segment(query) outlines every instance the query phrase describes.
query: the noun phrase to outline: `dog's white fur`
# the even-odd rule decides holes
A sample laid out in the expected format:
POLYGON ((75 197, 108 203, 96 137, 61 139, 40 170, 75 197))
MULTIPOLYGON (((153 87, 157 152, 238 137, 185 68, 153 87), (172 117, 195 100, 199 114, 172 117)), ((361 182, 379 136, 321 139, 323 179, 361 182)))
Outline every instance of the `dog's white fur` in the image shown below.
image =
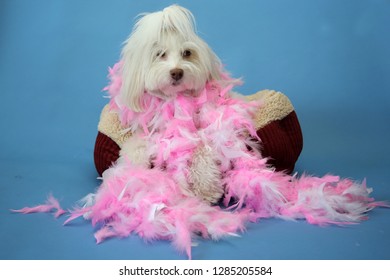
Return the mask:
MULTIPOLYGON (((135 112, 142 112, 145 108, 141 101, 142 95, 146 92, 164 98, 172 97, 179 93, 184 94, 197 95, 209 80, 221 81, 220 73, 222 69, 221 61, 207 44, 196 34, 194 17, 189 10, 176 5, 168 7, 161 11, 143 15, 136 24, 122 51, 122 85, 120 95, 122 102, 135 112)), ((223 189, 219 182, 220 175, 218 167, 213 160, 212 151, 206 147, 199 147, 194 156, 190 170, 190 191, 194 194, 213 204, 223 195, 223 189)), ((147 142, 134 134, 123 146, 120 154, 123 161, 124 157, 133 163, 145 167, 149 167, 149 156, 147 152, 147 142)))
POLYGON ((122 51, 123 71, 121 94, 123 102, 134 111, 139 112, 145 109, 139 100, 145 91, 162 97, 185 91, 189 93, 195 94, 201 90, 209 79, 220 80, 221 62, 209 46, 196 34, 194 17, 189 10, 176 5, 168 7, 161 11, 144 15, 136 24, 122 51), (183 72, 183 77, 178 82, 172 79, 170 71, 180 68, 183 72))

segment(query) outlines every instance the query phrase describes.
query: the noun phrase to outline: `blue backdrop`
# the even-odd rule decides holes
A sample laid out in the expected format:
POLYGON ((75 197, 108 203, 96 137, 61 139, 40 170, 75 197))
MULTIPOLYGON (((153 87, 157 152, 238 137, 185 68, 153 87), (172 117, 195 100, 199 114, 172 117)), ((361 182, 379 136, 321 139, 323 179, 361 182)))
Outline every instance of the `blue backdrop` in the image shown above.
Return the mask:
MULTIPOLYGON (((0 259, 182 259, 167 242, 159 241, 147 245, 135 235, 121 240, 113 239, 96 246, 93 236, 94 229, 88 222, 78 221, 69 226, 62 226, 65 216, 55 221, 50 214, 23 215, 11 214, 8 209, 41 203, 50 191, 61 200, 62 205, 71 208, 77 200, 95 189, 99 183, 93 161, 93 150, 100 110, 107 102, 102 91, 107 82, 107 67, 115 63, 119 57, 121 45, 130 32, 136 16, 140 13, 158 10, 172 3, 178 3, 190 9, 196 17, 200 34, 212 47, 234 77, 242 77, 245 82, 237 91, 247 94, 266 88, 282 91, 290 98, 299 116, 304 136, 304 148, 296 168, 298 172, 319 175, 331 173, 360 180, 367 177, 368 185, 374 188, 373 196, 379 200, 390 200, 390 2, 386 0, 330 0, 324 1, 304 0, 189 1, 61 0, 1 0, 0 5, 0 131, 0 259)), ((288 222, 275 219, 262 220, 257 224, 251 224, 241 238, 230 238, 219 242, 203 241, 192 250, 194 259, 390 259, 390 211, 386 209, 374 209, 369 220, 355 226, 322 228, 301 222, 288 222)))

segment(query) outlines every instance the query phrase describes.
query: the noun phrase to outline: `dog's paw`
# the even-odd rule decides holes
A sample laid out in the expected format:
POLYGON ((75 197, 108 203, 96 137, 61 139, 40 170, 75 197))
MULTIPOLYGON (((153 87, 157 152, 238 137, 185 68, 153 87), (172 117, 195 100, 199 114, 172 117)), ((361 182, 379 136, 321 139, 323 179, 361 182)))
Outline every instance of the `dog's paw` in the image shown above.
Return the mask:
POLYGON ((120 157, 129 161, 134 165, 143 167, 148 168, 150 167, 150 160, 147 151, 147 144, 145 140, 137 136, 133 136, 124 142, 124 143, 120 152, 120 157))
POLYGON ((217 164, 213 158, 213 150, 209 147, 205 146, 200 148, 196 151, 192 160, 192 164, 190 169, 189 180, 191 188, 191 192, 196 196, 211 204, 215 204, 220 200, 224 193, 224 190, 220 180, 221 176, 220 171, 217 164))

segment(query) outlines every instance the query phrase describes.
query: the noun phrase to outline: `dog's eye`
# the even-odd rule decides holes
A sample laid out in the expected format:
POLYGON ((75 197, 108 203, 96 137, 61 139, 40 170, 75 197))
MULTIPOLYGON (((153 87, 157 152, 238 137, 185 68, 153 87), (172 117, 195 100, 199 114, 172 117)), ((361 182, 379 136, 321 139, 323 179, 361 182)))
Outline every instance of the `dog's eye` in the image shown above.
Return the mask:
POLYGON ((166 53, 162 51, 158 51, 156 55, 156 57, 161 58, 165 58, 166 54, 166 53))
POLYGON ((183 57, 187 58, 191 56, 192 54, 193 53, 189 50, 184 50, 182 54, 183 57))

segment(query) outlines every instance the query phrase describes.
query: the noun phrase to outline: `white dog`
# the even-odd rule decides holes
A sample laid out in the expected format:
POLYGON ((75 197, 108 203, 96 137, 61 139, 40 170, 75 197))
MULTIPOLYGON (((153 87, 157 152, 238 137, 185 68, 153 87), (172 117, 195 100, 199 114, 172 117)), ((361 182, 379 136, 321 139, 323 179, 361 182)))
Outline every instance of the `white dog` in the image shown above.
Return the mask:
MULTIPOLYGON (((220 75, 222 68, 221 61, 208 45, 196 34, 194 17, 189 10, 176 5, 168 7, 161 11, 145 15, 139 20, 130 36, 126 41, 122 53, 122 85, 120 94, 123 103, 136 112, 141 112, 147 109, 141 101, 142 95, 147 92, 163 99, 171 98, 179 94, 197 96, 209 80, 221 81, 220 75)), ((224 191, 219 182, 220 176, 217 164, 212 157, 212 151, 207 147, 200 147, 194 155, 191 164, 189 180, 191 184, 191 192, 211 203, 218 202, 224 191)), ((123 145, 120 155, 136 164, 146 167, 150 165, 150 159, 146 149, 146 141, 133 132, 133 136, 123 145)))
POLYGON ((132 33, 125 43, 122 53, 123 69, 123 83, 121 91, 123 100, 133 111, 141 111, 145 109, 140 103, 140 98, 146 90, 163 98, 168 97, 183 91, 187 93, 196 95, 205 85, 208 80, 220 80, 221 61, 211 49, 195 32, 195 24, 193 16, 187 9, 175 5, 166 8, 162 11, 147 14, 138 21, 132 33))

